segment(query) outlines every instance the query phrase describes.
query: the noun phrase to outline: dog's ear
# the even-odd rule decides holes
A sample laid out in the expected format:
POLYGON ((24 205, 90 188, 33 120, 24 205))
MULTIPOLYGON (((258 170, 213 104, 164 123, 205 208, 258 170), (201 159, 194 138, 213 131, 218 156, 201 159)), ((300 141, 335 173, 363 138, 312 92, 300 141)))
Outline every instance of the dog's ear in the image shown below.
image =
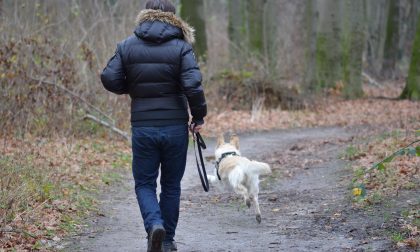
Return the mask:
POLYGON ((235 148, 239 150, 239 138, 236 134, 232 134, 230 140, 230 145, 231 143, 234 147, 235 145, 235 148))
POLYGON ((216 148, 217 148, 224 144, 225 142, 223 133, 221 133, 217 139, 217 141, 216 148))

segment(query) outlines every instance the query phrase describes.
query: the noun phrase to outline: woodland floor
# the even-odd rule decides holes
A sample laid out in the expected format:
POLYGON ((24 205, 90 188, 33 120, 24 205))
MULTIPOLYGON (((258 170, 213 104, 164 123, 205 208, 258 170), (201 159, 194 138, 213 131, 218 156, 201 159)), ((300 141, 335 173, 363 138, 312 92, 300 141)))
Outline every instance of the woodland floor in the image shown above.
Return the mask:
MULTIPOLYGON (((249 158, 270 163, 273 173, 262 179, 260 197, 262 224, 256 222, 253 209, 248 209, 239 197, 232 192, 213 187, 208 194, 202 191, 195 165, 193 150, 189 148, 186 172, 182 184, 181 212, 176 238, 180 252, 191 251, 411 251, 420 248, 420 157, 405 155, 397 157, 383 169, 368 169, 395 151, 418 139, 420 135, 420 102, 390 99, 399 95, 402 85, 391 84, 382 89, 366 87, 366 98, 346 101, 331 99, 305 110, 291 111, 262 109, 253 112, 232 110, 210 111, 203 134, 209 147, 203 154, 209 157, 213 155, 215 136, 220 132, 240 134, 242 154, 249 158)), ((145 251, 146 238, 134 192, 130 169, 131 152, 127 142, 108 137, 109 131, 102 130, 85 137, 48 137, 4 138, 0 147, 0 187, 7 189, 0 194, 0 251, 145 251)), ((206 165, 209 173, 213 172, 214 164, 209 160, 206 165)))
MULTIPOLYGON (((261 183, 260 202, 262 213, 262 224, 257 224, 253 209, 247 209, 240 197, 231 192, 223 191, 213 186, 209 194, 202 191, 193 159, 192 147, 189 149, 186 173, 183 180, 183 188, 180 218, 176 236, 179 251, 376 251, 396 251, 395 244, 390 241, 388 232, 384 226, 386 216, 397 214, 394 210, 410 203, 407 199, 419 194, 415 191, 400 192, 398 199, 390 198, 386 207, 372 207, 368 210, 352 208, 350 183, 352 175, 351 165, 339 158, 351 140, 367 127, 350 127, 330 127, 274 131, 240 135, 242 155, 270 163, 273 169, 272 175, 265 177, 261 183)), ((145 251, 146 238, 134 192, 131 175, 127 174, 123 182, 118 186, 104 192, 100 213, 89 220, 89 226, 82 233, 67 240, 64 245, 64 251, 145 251)), ((209 147, 204 154, 211 157, 215 141, 209 140, 209 147)), ((214 165, 207 161, 208 172, 212 173, 214 165)), ((408 248, 397 248, 403 250, 408 248)))

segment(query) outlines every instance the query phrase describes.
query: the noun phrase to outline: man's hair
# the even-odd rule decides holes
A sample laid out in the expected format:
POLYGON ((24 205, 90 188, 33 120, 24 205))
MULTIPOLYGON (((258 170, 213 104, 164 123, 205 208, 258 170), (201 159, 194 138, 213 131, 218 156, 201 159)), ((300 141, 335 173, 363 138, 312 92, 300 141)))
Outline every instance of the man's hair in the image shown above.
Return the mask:
POLYGON ((146 7, 144 8, 149 9, 160 10, 164 12, 171 12, 175 14, 176 13, 176 9, 175 7, 170 0, 149 0, 148 2, 147 0, 146 7))

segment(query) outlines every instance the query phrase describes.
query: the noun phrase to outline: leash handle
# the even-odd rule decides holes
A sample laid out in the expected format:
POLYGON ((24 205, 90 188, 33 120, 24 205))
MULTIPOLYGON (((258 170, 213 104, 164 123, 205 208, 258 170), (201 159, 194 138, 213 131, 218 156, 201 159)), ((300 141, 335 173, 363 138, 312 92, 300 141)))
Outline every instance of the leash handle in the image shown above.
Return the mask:
POLYGON ((209 183, 207 177, 207 175, 202 154, 202 149, 206 149, 206 145, 204 141, 199 132, 192 132, 193 136, 194 150, 197 168, 201 182, 203 188, 205 192, 209 192, 209 183), (197 147, 199 155, 200 160, 200 163, 199 163, 197 156, 196 145, 196 141, 197 143, 197 147), (201 162, 201 168, 200 165, 201 162))

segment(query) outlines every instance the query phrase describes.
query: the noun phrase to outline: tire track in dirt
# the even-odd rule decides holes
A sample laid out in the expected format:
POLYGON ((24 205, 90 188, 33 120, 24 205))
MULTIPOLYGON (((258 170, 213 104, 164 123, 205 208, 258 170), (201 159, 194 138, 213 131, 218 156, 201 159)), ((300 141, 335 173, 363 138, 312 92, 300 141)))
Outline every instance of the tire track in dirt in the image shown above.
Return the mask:
MULTIPOLYGON (((261 183, 260 202, 262 214, 262 224, 257 224, 253 209, 246 208, 239 196, 213 187, 210 193, 203 193, 195 166, 193 150, 189 148, 187 169, 182 183, 183 187, 180 218, 176 236, 179 251, 342 251, 387 250, 392 245, 385 240, 374 236, 374 231, 381 222, 374 218, 367 219, 351 209, 348 198, 348 189, 350 170, 338 156, 354 133, 342 128, 312 128, 250 134, 240 137, 242 154, 252 159, 263 160, 273 162, 274 172, 261 183), (278 166, 274 163, 285 157, 285 153, 296 149, 295 162, 283 161, 278 166), (307 165, 299 166, 300 160, 307 165)), ((105 216, 94 218, 90 221, 89 226, 83 234, 73 238, 65 251, 144 251, 146 246, 146 235, 143 229, 141 218, 133 189, 131 177, 128 175, 123 185, 107 193, 102 202, 102 210, 105 216)), ((209 141, 209 147, 204 154, 213 155, 214 142, 209 141)), ((206 163, 209 174, 214 169, 212 163, 206 163)))

